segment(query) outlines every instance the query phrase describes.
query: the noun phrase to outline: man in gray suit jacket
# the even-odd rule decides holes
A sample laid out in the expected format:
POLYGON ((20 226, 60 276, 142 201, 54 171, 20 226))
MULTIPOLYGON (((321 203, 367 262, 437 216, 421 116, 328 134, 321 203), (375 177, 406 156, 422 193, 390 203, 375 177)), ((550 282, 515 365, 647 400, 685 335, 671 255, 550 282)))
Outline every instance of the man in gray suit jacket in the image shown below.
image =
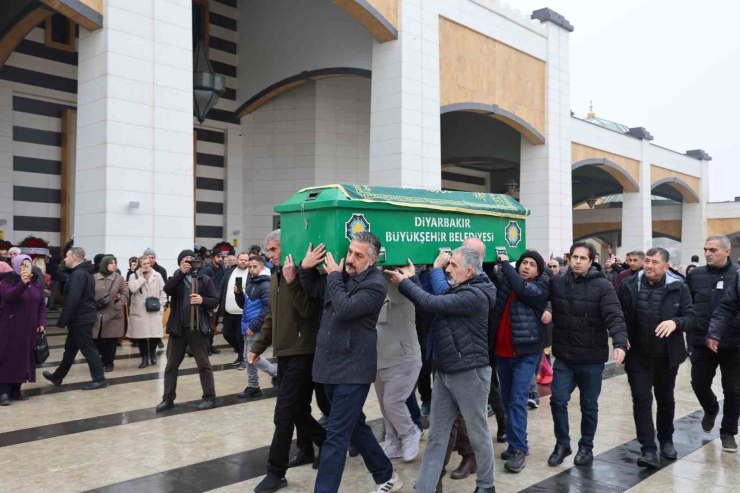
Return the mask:
POLYGON ((346 272, 344 258, 337 264, 331 254, 326 252, 323 244, 314 249, 309 244, 309 250, 301 263, 300 278, 305 291, 309 296, 323 299, 322 318, 317 340, 313 372, 314 381, 324 384, 327 396, 331 403, 327 439, 322 446, 319 469, 313 493, 336 493, 340 486, 350 439, 360 452, 368 469, 372 473, 377 486, 373 491, 387 493, 399 491, 403 484, 366 423, 362 409, 377 372, 377 340, 376 323, 387 293, 387 286, 382 274, 375 266, 380 248, 380 240, 370 232, 364 232, 353 235, 346 258, 346 272), (315 267, 325 261, 327 276, 321 277, 315 267))

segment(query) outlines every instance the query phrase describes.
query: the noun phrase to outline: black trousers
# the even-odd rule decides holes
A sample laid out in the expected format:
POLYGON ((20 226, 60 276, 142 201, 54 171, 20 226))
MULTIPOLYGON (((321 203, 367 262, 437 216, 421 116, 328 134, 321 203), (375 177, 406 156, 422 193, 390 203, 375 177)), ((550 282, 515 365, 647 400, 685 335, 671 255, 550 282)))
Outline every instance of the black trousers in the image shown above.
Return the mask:
POLYGON ((633 354, 628 354, 626 359, 625 368, 632 394, 634 419, 636 427, 637 438, 644 450, 651 449, 657 450, 655 442, 655 428, 652 415, 653 392, 657 403, 657 436, 660 443, 672 442, 674 430, 673 424, 675 411, 675 405, 674 392, 678 366, 671 368, 667 359, 649 359, 633 354))
POLYGON ((68 328, 68 333, 65 342, 63 359, 56 371, 54 373, 54 377, 58 379, 62 379, 66 377, 76 357, 78 352, 82 352, 88 364, 91 376, 94 382, 99 382, 105 380, 103 363, 99 352, 95 345, 92 335, 93 324, 81 326, 68 328))
POLYGON ((324 385, 318 382, 314 382, 314 386, 317 404, 320 410, 323 415, 329 417, 331 410, 331 405, 325 391, 324 385))
POLYGON ((268 459, 268 471, 280 477, 286 474, 294 427, 297 429, 297 446, 310 457, 314 456, 313 444, 321 447, 326 439, 326 430, 312 417, 310 406, 313 392, 312 371, 314 355, 287 356, 278 358, 278 378, 279 384, 274 416, 275 429, 268 459))
POLYGON ((100 338, 95 340, 95 345, 99 352, 104 366, 112 366, 114 363, 116 354, 118 339, 116 338, 100 338))
POLYGON ((21 393, 21 383, 0 383, 0 394, 6 394, 12 397, 17 396, 21 393))
POLYGON ((225 313, 223 320, 222 333, 226 341, 237 351, 238 355, 239 361, 244 361, 244 343, 245 345, 244 337, 241 332, 241 315, 236 315, 225 313))
POLYGON ((491 366, 492 369, 491 382, 488 402, 491 406, 498 421, 506 417, 506 410, 503 402, 497 368, 497 359, 492 357, 491 366))
POLYGON ((185 357, 187 346, 192 350, 199 372, 200 380, 203 392, 202 399, 207 400, 215 400, 215 386, 212 367, 208 355, 208 338, 199 330, 192 330, 182 327, 180 336, 171 335, 168 340, 167 349, 167 362, 165 370, 163 398, 174 402, 176 398, 176 391, 179 367, 185 357))
POLYGON ((691 356, 692 368, 691 372, 692 386, 697 397, 705 412, 714 413, 719 411, 718 401, 711 387, 718 367, 721 371, 721 379, 724 396, 723 417, 720 429, 720 435, 738 435, 738 420, 740 416, 740 350, 720 349, 717 354, 705 347, 694 347, 691 356))
POLYGON ((160 338, 147 338, 143 339, 138 339, 137 341, 141 357, 143 358, 146 357, 148 358, 151 354, 156 352, 158 345, 161 340, 160 338))
POLYGON ((431 402, 432 396, 432 362, 426 359, 426 352, 427 336, 420 336, 418 337, 421 349, 422 365, 417 381, 417 386, 421 399, 422 403, 431 402))

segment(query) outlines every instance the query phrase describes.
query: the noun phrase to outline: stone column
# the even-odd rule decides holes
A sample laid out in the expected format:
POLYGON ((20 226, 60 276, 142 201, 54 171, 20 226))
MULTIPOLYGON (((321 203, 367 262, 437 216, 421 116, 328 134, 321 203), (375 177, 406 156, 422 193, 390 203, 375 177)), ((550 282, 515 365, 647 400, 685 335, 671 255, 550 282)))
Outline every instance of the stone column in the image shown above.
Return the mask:
POLYGON ((398 40, 382 43, 375 42, 373 49, 370 148, 370 184, 415 188, 441 189, 440 95, 439 68, 439 13, 438 0, 399 0, 399 27, 398 40))
POLYGON ((627 252, 636 250, 647 251, 652 245, 652 204, 651 200, 652 194, 651 183, 650 162, 648 155, 651 137, 648 133, 641 143, 642 147, 640 170, 640 174, 638 182, 639 190, 635 193, 623 193, 622 216, 622 246, 623 260, 627 252))
POLYGON ((548 31, 547 77, 546 84, 546 129, 544 145, 533 145, 522 136, 520 182, 520 202, 533 212, 527 220, 527 248, 537 250, 546 258, 552 253, 558 256, 569 250, 573 236, 572 190, 570 126, 569 34, 574 29, 563 17, 547 8, 535 12, 532 17, 547 23, 548 31))
POLYGON ((160 261, 170 273, 175 267, 177 254, 183 249, 192 248, 194 231, 192 51, 192 3, 188 0, 107 0, 104 6, 104 28, 91 33, 81 28, 79 46, 77 152, 74 224, 75 245, 85 247, 90 258, 97 253, 114 253, 121 259, 140 254, 148 247, 154 248, 160 261))
POLYGON ((709 162, 712 158, 700 149, 685 153, 690 156, 700 160, 701 166, 701 190, 697 191, 700 196, 700 201, 696 203, 683 202, 682 209, 682 221, 681 254, 680 264, 687 265, 691 263, 690 259, 692 255, 698 255, 704 264, 703 249, 706 238, 715 232, 707 231, 707 203, 709 199, 709 162))

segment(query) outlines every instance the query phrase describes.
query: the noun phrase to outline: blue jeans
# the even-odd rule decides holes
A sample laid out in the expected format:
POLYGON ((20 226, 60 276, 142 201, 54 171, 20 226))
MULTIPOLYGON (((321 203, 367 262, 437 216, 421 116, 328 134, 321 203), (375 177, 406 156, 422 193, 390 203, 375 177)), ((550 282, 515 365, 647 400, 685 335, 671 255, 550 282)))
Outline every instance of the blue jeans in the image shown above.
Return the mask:
POLYGON ((316 479, 314 493, 336 493, 340 486, 350 441, 359 451, 369 472, 373 475, 376 485, 390 480, 393 474, 393 467, 377 441, 371 429, 365 422, 365 416, 362 410, 370 389, 370 384, 325 384, 325 391, 332 406, 326 440, 321 449, 320 465, 316 479))
POLYGON ((570 442, 568 418, 568 403, 574 389, 578 386, 580 393, 580 406, 582 415, 581 424, 581 438, 579 442, 579 447, 592 449, 598 421, 598 399, 601 391, 604 363, 587 364, 567 363, 557 359, 553 366, 553 380, 551 386, 551 408, 554 424, 554 429, 557 443, 565 447, 570 447, 570 442))
POLYGON ((512 358, 502 357, 497 356, 499 380, 503 403, 508 417, 507 424, 507 434, 509 450, 521 450, 526 454, 528 450, 527 438, 528 400, 529 384, 538 362, 539 356, 535 354, 512 358))

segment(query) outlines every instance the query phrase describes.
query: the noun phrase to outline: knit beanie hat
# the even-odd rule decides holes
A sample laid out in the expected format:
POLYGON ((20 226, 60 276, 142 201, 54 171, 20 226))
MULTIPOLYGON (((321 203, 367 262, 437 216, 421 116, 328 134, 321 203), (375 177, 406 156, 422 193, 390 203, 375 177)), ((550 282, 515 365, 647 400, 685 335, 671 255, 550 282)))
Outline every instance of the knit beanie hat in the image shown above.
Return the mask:
POLYGON ((156 257, 156 254, 154 250, 150 247, 148 247, 143 253, 143 255, 148 255, 146 256, 153 255, 156 257))
POLYGON ((182 250, 178 256, 177 260, 178 266, 182 261, 182 259, 189 256, 194 257, 195 257, 195 255, 194 251, 190 250, 182 250))
POLYGON ((530 258, 536 262, 538 269, 538 275, 545 273, 545 263, 542 256, 537 252, 533 250, 527 250, 522 254, 517 262, 517 271, 522 261, 526 258, 530 258))

